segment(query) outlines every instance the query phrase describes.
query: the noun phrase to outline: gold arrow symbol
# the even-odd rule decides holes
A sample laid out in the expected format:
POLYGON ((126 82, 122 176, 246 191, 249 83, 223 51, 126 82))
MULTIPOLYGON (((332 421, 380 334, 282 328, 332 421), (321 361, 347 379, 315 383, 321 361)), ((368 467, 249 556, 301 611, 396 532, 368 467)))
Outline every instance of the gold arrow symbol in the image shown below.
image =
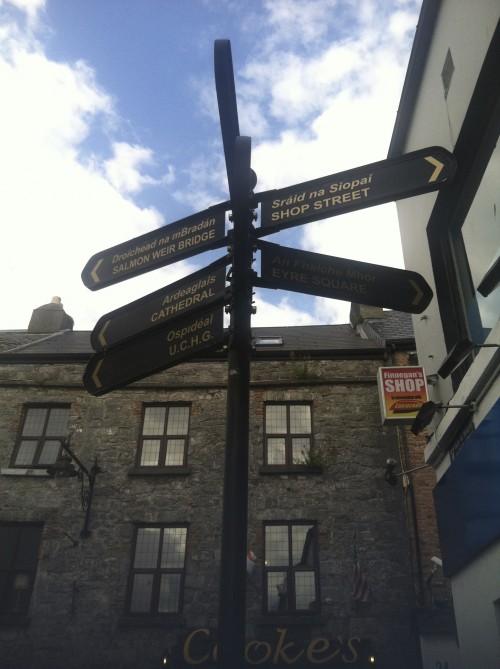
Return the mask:
POLYGON ((412 305, 418 305, 422 298, 424 293, 423 292, 415 281, 410 279, 410 282, 414 289, 416 293, 416 294, 412 302, 412 305))
POLYGON ((97 364, 95 369, 92 375, 92 381, 93 381, 96 388, 97 389, 102 387, 102 384, 98 377, 98 373, 102 364, 104 359, 101 359, 97 364))
POLYGON ((425 159, 435 167, 434 171, 431 176, 428 182, 432 182, 436 181, 444 166, 444 163, 442 163, 433 157, 431 156, 426 156, 425 159))
POLYGON ((97 273, 98 268, 99 268, 103 261, 101 258, 96 264, 92 271, 91 272, 91 278, 93 279, 94 283, 99 283, 100 279, 97 273))
POLYGON ((104 325, 100 331, 98 335, 98 339, 101 346, 105 347, 107 346, 107 342, 104 336, 104 333, 111 321, 109 320, 107 321, 106 321, 104 325))

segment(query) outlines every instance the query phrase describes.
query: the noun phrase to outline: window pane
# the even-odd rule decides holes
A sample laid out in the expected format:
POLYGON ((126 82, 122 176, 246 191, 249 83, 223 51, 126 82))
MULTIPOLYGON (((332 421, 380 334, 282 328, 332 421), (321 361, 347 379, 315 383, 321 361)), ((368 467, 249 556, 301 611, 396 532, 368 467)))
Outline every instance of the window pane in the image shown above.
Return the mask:
POLYGON ((299 464, 304 462, 307 458, 309 454, 310 448, 310 439, 306 437, 299 438, 292 438, 292 460, 293 464, 299 464))
POLYGON ((287 572, 269 572, 267 575, 267 607, 268 611, 286 611, 287 607, 287 572))
POLYGON ((45 441, 40 456, 38 460, 38 464, 43 465, 50 465, 55 463, 57 459, 61 446, 60 441, 58 440, 56 441, 45 441))
POLYGON ((285 438, 269 438, 267 441, 267 460, 269 465, 278 464, 286 464, 286 459, 285 438))
POLYGON ((179 599, 181 579, 181 574, 162 574, 161 579, 159 603, 159 613, 168 613, 177 612, 179 609, 179 599))
POLYGON ((295 588, 296 608, 304 610, 312 610, 317 609, 315 585, 315 575, 313 571, 300 571, 295 573, 295 588))
POLYGON ((286 433, 287 429, 286 414, 286 405, 266 405, 266 434, 281 434, 286 433))
POLYGON ((169 410, 167 430, 167 435, 187 435, 188 431, 189 417, 189 407, 184 406, 182 407, 170 407, 169 410))
POLYGON ((183 568, 186 543, 186 538, 187 528, 179 527, 177 528, 171 527, 169 528, 165 528, 164 532, 161 565, 162 568, 183 568))
POLYGON ((143 435, 162 435, 164 431, 166 411, 166 407, 146 407, 144 416, 143 435))
POLYGON ((135 574, 133 581, 133 585, 131 602, 130 607, 131 612, 140 613, 146 613, 150 610, 153 580, 153 574, 135 574))
POLYGON ((178 466, 183 464, 184 460, 184 455, 185 439, 167 439, 167 448, 166 452, 165 465, 170 466, 178 466))
MULTIPOLYGON (((497 214, 498 186, 500 179, 500 147, 497 146, 493 152, 487 168, 483 176, 462 228, 462 233, 474 289, 477 288, 487 271, 498 257, 500 253, 500 227, 497 214)), ((500 292, 498 288, 485 298, 477 291, 475 295, 479 309, 481 324, 470 323, 473 330, 473 340, 477 343, 481 343, 496 323, 500 312, 500 292)))
POLYGON ((66 434, 67 430, 67 425, 69 413, 69 408, 54 408, 50 410, 49 417, 45 434, 48 436, 62 436, 66 434))
POLYGON ((142 447, 140 465, 143 466, 158 466, 159 462, 160 444, 161 443, 159 439, 148 439, 142 441, 142 447))
POLYGON ((294 565, 303 564, 309 564, 309 553, 312 557, 313 546, 312 545, 312 534, 314 531, 314 527, 309 525, 294 525, 292 528, 292 561, 294 565), (311 533, 308 538, 309 529, 311 533))
POLYGON ((311 433, 311 422, 310 405, 290 405, 290 434, 298 434, 311 433))
POLYGON ((19 447, 15 462, 16 465, 30 465, 32 464, 37 445, 37 441, 22 441, 19 447))
POLYGON ((158 561, 158 552, 161 532, 160 528, 138 528, 134 565, 135 568, 156 568, 158 561))
POLYGON ((14 576, 12 585, 9 592, 9 601, 7 607, 7 611, 14 613, 22 613, 27 612, 32 589, 31 574, 27 573, 17 573, 14 576))
POLYGON ((288 527, 283 525, 270 525, 265 527, 265 562, 266 566, 289 566, 288 534, 288 527))
POLYGON ((28 408, 26 414, 22 435, 25 436, 38 436, 42 435, 46 417, 47 409, 43 408, 28 408))

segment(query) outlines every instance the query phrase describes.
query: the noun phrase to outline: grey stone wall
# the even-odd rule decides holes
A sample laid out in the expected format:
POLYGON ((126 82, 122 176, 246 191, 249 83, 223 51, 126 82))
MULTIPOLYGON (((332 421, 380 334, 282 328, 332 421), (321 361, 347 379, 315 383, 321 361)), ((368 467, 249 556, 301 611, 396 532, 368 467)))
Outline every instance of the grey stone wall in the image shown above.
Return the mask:
MULTIPOLYGON (((116 669, 160 667, 163 649, 171 647, 185 629, 217 627, 226 401, 226 364, 217 362, 184 364, 137 384, 95 399, 86 393, 81 383, 82 365, 3 365, 0 371, 0 520, 35 520, 45 522, 36 582, 27 626, 0 625, 0 668, 14 669, 82 669, 90 666, 116 669), (130 624, 124 611, 134 525, 138 522, 189 522, 183 618, 165 626, 130 624), (98 476, 90 521, 91 536, 84 540, 78 535, 83 524, 78 480, 12 475, 7 472, 23 406, 27 402, 71 402, 70 422, 73 449, 89 467, 96 456, 104 472, 98 476), (143 402, 187 401, 192 405, 188 462, 190 474, 132 477, 143 402)), ((262 521, 304 519, 318 521, 322 604, 320 622, 303 634, 333 638, 337 636, 370 637, 381 666, 387 669, 412 669, 418 666, 411 622, 414 600, 401 488, 388 488, 383 479, 385 459, 397 456, 397 429, 381 427, 375 372, 383 360, 288 361, 256 362, 252 364, 248 544, 260 560, 248 580, 248 638, 264 639, 276 633, 276 621, 267 624, 262 612, 262 521), (326 455, 324 468, 318 473, 263 473, 263 402, 268 401, 312 401, 314 442, 326 455), (356 607, 352 599, 352 535, 356 531, 360 558, 373 590, 373 603, 356 607)))

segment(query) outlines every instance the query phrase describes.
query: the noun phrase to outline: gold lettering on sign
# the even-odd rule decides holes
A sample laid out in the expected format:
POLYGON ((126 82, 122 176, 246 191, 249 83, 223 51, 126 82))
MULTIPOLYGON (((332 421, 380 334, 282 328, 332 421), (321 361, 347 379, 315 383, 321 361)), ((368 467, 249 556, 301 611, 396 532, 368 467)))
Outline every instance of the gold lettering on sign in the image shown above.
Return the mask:
MULTIPOLYGON (((292 641, 286 641, 287 628, 276 628, 278 637, 274 644, 267 641, 256 640, 248 641, 245 646, 245 660, 249 665, 258 666, 271 662, 273 666, 280 667, 287 665, 291 667, 298 664, 302 666, 305 660, 312 665, 320 667, 330 663, 342 653, 339 659, 344 664, 353 664, 360 658, 356 646, 362 641, 357 637, 352 637, 345 640, 339 635, 333 640, 322 637, 312 639, 307 646, 302 648, 292 641)), ((200 628, 193 631, 188 635, 183 643, 183 660, 188 667, 194 667, 217 661, 217 644, 210 644, 211 633, 207 628, 200 628), (194 648, 199 641, 210 642, 209 648, 203 644, 204 648, 198 656, 194 648)))
POLYGON ((205 628, 201 628, 195 630, 189 634, 184 643, 183 650, 183 658, 186 663, 190 665, 197 665, 201 664, 209 659, 209 654, 204 655, 200 658, 193 658, 190 653, 191 653, 191 643, 195 637, 198 633, 204 634, 208 639, 209 635, 209 630, 205 628))
POLYGON ((268 642, 260 641, 251 641, 246 645, 245 650, 245 657, 246 661, 250 664, 255 665, 261 664, 267 661, 271 655, 272 651, 272 647, 268 642), (259 655, 261 647, 264 651, 264 655, 260 656, 259 655), (256 653, 252 653, 252 649, 254 649, 256 653))
POLYGON ((273 658, 273 663, 277 664, 280 658, 282 658, 286 664, 290 665, 296 662, 303 654, 305 650, 301 650, 294 657, 290 657, 286 654, 286 650, 294 645, 292 641, 283 646, 287 632, 287 628, 277 628, 279 635, 277 646, 273 658))
POLYGON ((323 637, 318 637, 310 642, 307 652, 307 657, 308 661, 314 664, 321 664, 333 660, 340 652, 340 648, 339 648, 329 655, 320 657, 314 657, 316 656, 330 650, 330 644, 329 640, 323 637))
POLYGON ((343 654, 341 659, 346 663, 351 664, 355 662, 358 658, 358 653, 356 649, 353 645, 353 641, 360 642, 360 639, 357 637, 353 637, 348 639, 348 649, 351 651, 352 655, 350 658, 343 654))
POLYGON ((373 173, 347 181, 341 181, 328 184, 313 190, 292 194, 285 198, 277 198, 271 202, 271 222, 281 222, 291 219, 314 215, 314 212, 320 212, 344 206, 369 197, 373 173))

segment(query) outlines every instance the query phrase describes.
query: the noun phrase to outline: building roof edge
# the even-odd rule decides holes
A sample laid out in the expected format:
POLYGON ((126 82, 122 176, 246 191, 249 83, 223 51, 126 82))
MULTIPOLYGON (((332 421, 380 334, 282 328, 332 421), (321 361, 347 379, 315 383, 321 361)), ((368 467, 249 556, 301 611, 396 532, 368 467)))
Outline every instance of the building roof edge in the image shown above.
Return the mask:
POLYGON ((410 124, 412 120, 416 102, 420 87, 423 74, 440 9, 442 0, 423 0, 413 44, 411 51, 395 123, 388 152, 388 158, 397 157, 403 153, 410 124))

